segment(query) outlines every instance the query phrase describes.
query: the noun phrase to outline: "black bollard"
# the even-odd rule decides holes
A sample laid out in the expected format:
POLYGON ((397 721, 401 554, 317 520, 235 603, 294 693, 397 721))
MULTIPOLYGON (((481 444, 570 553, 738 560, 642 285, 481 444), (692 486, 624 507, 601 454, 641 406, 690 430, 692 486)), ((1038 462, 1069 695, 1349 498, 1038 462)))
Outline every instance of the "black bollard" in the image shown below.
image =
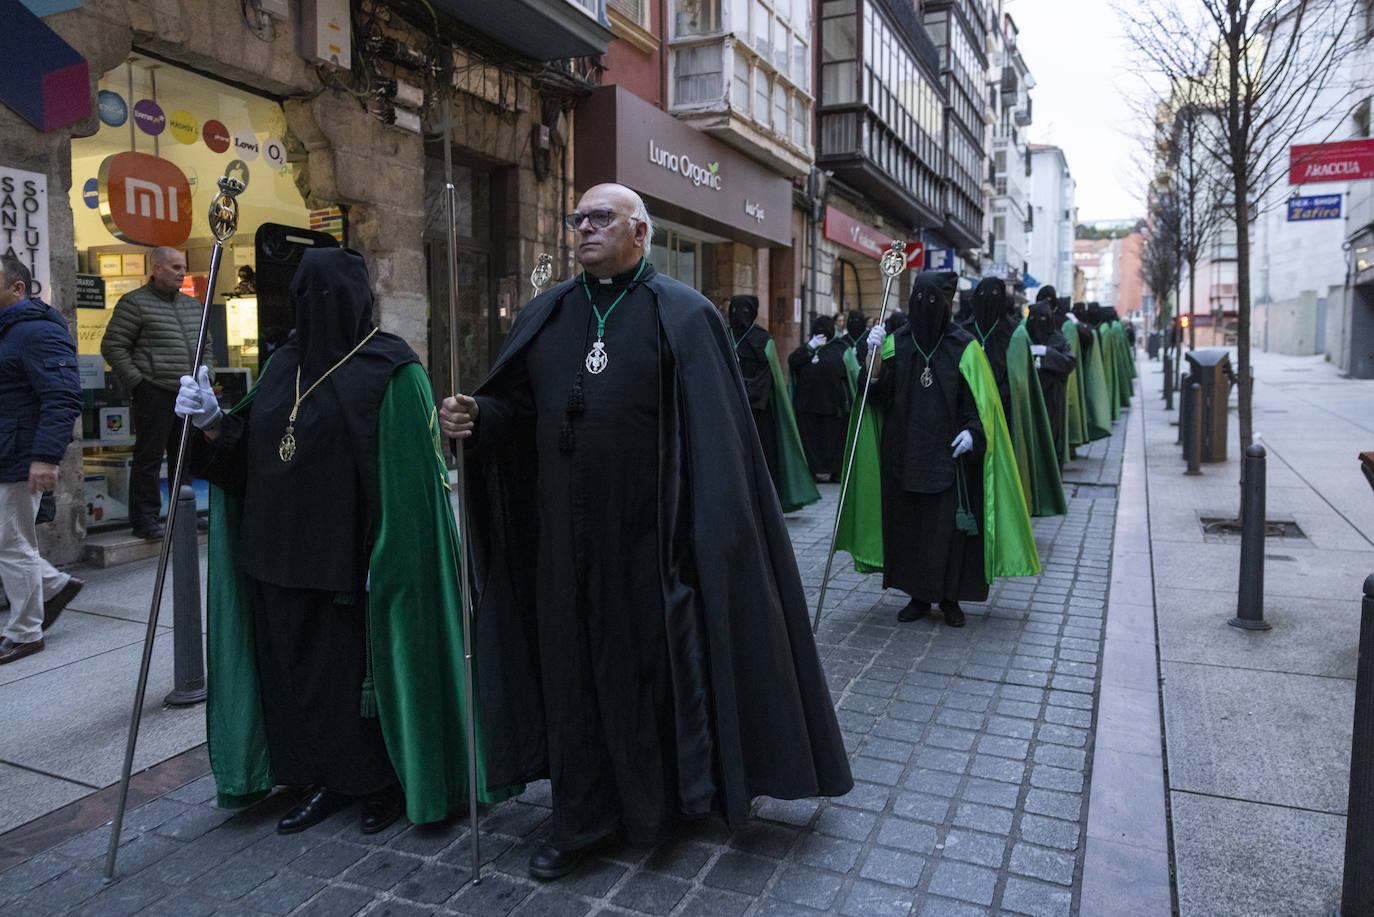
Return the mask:
POLYGON ((174 530, 172 534, 174 688, 163 701, 167 706, 185 706, 203 702, 206 697, 203 651, 199 574, 199 555, 196 523, 197 515, 193 487, 183 485, 180 490, 174 530))
POLYGON ((1164 378, 1164 384, 1163 393, 1166 410, 1173 410, 1173 375, 1172 360, 1169 352, 1166 350, 1163 358, 1164 378))
MULTIPOLYGON (((1187 461, 1186 475, 1194 476, 1201 475, 1200 464, 1202 427, 1201 390, 1200 383, 1194 382, 1189 385, 1187 393, 1189 415, 1186 422, 1188 433, 1184 443, 1185 456, 1187 461)), ((1180 423, 1180 431, 1184 428, 1184 423, 1180 423)))
POLYGON ((1266 480, 1266 452, 1263 446, 1253 443, 1246 451, 1242 472, 1241 521, 1241 548, 1237 614, 1228 622, 1231 626, 1248 630, 1268 630, 1272 627, 1263 617, 1266 480))
POLYGON ((1369 867, 1374 861, 1374 574, 1365 579, 1357 660, 1354 714, 1346 827, 1346 845, 1341 906, 1330 915, 1334 917, 1374 914, 1374 872, 1369 867))

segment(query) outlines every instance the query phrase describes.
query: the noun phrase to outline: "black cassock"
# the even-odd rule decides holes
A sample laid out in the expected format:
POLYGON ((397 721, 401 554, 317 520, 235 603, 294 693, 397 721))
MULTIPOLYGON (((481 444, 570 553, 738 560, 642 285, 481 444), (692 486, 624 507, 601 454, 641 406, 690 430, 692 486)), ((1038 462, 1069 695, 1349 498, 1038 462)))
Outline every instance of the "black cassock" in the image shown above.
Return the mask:
POLYGON ((1046 346, 1045 353, 1035 358, 1039 378, 1060 465, 1065 464, 1068 454, 1066 415, 1066 386, 1068 377, 1075 369, 1077 360, 1062 333, 1057 330, 1049 302, 1037 302, 1030 310, 1027 319, 1027 332, 1032 344, 1046 346))
POLYGON ((805 343, 788 356, 793 392, 793 406, 807 461, 813 474, 837 476, 841 471, 851 398, 848 370, 844 358, 849 347, 837 337, 813 351, 805 343))
POLYGON ((771 339, 770 333, 757 325, 752 325, 740 336, 735 338, 735 352, 743 379, 751 410, 770 473, 776 480, 778 460, 778 448, 777 431, 771 404, 774 386, 772 371, 766 353, 766 348, 771 339))
POLYGON ((753 794, 791 797, 845 793, 853 782, 806 619, 800 582, 767 467, 760 453, 725 324, 708 300, 647 267, 637 283, 624 274, 611 284, 565 282, 525 307, 491 375, 476 392, 481 411, 469 450, 475 560, 481 585, 476 636, 489 786, 551 778, 555 847, 574 850, 619 829, 635 843, 660 841, 679 815, 723 814, 734 825, 744 820, 753 794), (606 370, 594 375, 583 365, 597 329, 587 290, 603 314, 628 289, 606 320, 606 370))

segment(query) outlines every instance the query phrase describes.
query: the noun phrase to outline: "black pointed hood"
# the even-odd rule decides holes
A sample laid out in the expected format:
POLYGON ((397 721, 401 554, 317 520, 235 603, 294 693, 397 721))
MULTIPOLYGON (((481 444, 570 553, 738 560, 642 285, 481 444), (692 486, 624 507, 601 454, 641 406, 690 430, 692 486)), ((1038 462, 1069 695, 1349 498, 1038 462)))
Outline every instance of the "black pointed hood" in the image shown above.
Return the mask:
POLYGON ((929 352, 949 327, 951 317, 950 304, 940 277, 930 272, 916 274, 908 305, 908 325, 915 340, 923 351, 929 352))
POLYGON ((1039 300, 1030 307, 1026 322, 1026 330, 1033 344, 1047 344, 1051 336, 1056 329, 1054 323, 1050 300, 1039 300))
POLYGON ((973 294, 973 320, 977 334, 982 337, 989 335, 1000 320, 1006 320, 1008 304, 1005 282, 998 278, 984 278, 976 287, 973 294))
POLYGON ((373 299, 368 272, 363 257, 352 249, 325 248, 306 251, 291 284, 290 291, 295 310, 295 336, 301 351, 302 376, 312 380, 320 376, 357 346, 373 329, 372 311, 373 299))
POLYGON ((748 330, 755 321, 759 310, 759 301, 757 296, 750 294, 741 294, 730 297, 729 306, 729 324, 736 334, 740 334, 748 330))
POLYGON ((1051 285, 1044 285, 1038 291, 1036 297, 1036 302, 1047 301, 1052 302, 1056 300, 1057 294, 1055 288, 1051 285))

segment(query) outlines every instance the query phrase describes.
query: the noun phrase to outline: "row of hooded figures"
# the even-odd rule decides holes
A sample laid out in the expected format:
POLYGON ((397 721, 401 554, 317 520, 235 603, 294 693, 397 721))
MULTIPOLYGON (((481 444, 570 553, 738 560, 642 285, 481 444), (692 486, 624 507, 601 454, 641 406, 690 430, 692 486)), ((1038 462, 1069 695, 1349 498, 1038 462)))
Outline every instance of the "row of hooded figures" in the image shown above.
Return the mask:
POLYGON ((403 814, 417 824, 456 818, 474 786, 480 803, 491 806, 547 779, 553 815, 530 852, 529 874, 556 879, 606 843, 658 844, 682 822, 716 816, 734 828, 746 822, 756 797, 844 796, 854 785, 783 514, 819 498, 797 434, 816 423, 805 378, 836 360, 847 392, 821 426, 849 426, 844 447, 855 459, 836 534, 856 566, 911 597, 899 618, 913 621, 938 603, 947 625, 965 622, 959 601, 984 601, 993 578, 1039 573, 1029 516, 1066 510, 1058 469, 1072 448, 1107 434, 1130 389, 1130 360, 1115 322, 1064 316, 1062 300, 1043 300, 1018 324, 999 281, 976 290, 971 321, 956 327, 941 278, 919 273, 903 319, 816 348, 792 374, 797 414, 753 297, 733 300, 728 317, 693 288, 654 271, 649 255, 653 221, 638 194, 620 185, 596 185, 566 218, 581 270, 524 306, 486 380, 435 405, 430 381, 409 345, 376 327, 365 259, 347 248, 307 252, 291 285, 297 325, 242 403, 220 411, 205 370, 182 377, 175 410, 194 425, 186 463, 212 485, 207 650, 209 752, 221 806, 247 806, 286 786, 278 832, 300 831, 359 803, 362 832, 379 832, 403 814), (443 451, 446 442, 461 453, 463 493, 455 493, 443 451), (471 570, 471 621, 463 621, 460 564, 471 570), (469 544, 460 544, 454 502, 466 517, 469 544))

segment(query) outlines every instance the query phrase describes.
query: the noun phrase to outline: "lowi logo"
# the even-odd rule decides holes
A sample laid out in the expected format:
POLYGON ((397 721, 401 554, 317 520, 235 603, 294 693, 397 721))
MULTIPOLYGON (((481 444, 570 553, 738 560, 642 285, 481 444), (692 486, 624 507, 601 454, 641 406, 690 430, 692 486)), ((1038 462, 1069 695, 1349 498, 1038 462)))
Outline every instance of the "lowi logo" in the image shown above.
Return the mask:
POLYGON ((188 179, 177 166, 166 160, 145 153, 123 152, 106 158, 100 166, 98 178, 99 209, 103 222, 110 233, 125 242, 142 245, 177 247, 186 242, 192 227, 192 196, 188 179))

